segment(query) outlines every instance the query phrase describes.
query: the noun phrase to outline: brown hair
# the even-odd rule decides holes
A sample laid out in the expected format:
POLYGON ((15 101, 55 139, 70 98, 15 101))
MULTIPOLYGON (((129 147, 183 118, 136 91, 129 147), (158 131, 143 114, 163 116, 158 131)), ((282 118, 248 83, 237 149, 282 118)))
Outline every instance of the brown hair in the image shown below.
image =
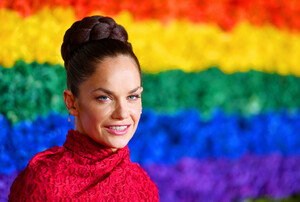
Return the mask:
POLYGON ((134 53, 131 45, 128 41, 128 35, 123 26, 117 24, 111 17, 92 16, 90 17, 86 17, 81 20, 76 22, 66 31, 61 49, 62 58, 64 59, 65 67, 67 74, 67 87, 76 96, 78 96, 78 86, 96 71, 96 65, 108 57, 115 57, 119 55, 123 55, 130 56, 136 63, 138 70, 141 76, 141 71, 138 59, 134 53))

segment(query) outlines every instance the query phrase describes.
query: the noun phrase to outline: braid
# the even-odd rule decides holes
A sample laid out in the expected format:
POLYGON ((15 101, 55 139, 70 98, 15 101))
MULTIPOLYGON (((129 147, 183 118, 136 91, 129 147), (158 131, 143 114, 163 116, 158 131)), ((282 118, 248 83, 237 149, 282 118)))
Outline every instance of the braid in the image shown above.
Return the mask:
POLYGON ((99 40, 104 39, 113 39, 121 41, 131 48, 131 44, 127 42, 128 38, 128 35, 126 31, 123 26, 117 24, 111 17, 93 16, 84 18, 80 21, 75 22, 67 31, 64 36, 63 43, 61 49, 62 58, 64 59, 66 68, 68 65, 69 61, 78 48, 91 41, 99 40))

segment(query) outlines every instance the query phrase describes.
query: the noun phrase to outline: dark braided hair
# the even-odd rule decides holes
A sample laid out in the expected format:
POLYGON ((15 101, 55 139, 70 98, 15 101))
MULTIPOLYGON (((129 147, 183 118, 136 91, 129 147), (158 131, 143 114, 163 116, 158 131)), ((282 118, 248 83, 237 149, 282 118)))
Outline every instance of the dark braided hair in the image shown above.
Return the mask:
POLYGON ((76 22, 66 31, 61 49, 62 58, 64 59, 65 67, 67 74, 67 84, 69 91, 70 89, 75 96, 78 96, 78 89, 79 85, 95 72, 97 64, 101 63, 106 58, 111 57, 115 57, 119 55, 123 55, 130 56, 136 63, 139 72, 141 76, 140 66, 137 58, 133 52, 131 44, 127 41, 129 36, 123 26, 117 24, 111 17, 92 16, 90 17, 86 17, 81 20, 76 22))

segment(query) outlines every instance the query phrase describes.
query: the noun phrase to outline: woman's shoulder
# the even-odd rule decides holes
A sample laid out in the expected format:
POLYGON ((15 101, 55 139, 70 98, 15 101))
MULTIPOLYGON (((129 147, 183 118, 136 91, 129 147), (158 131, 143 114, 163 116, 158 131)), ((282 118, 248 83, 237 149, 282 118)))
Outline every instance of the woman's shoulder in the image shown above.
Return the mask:
POLYGON ((139 163, 132 163, 132 168, 134 171, 133 173, 137 175, 140 175, 148 179, 149 178, 150 180, 150 178, 146 171, 141 167, 139 163))
POLYGON ((75 155, 64 147, 56 146, 54 146, 54 147, 38 153, 30 160, 29 161, 27 167, 20 173, 24 172, 24 177, 28 177, 35 181, 39 181, 50 182, 45 179, 43 178, 49 177, 49 178, 62 170, 66 169, 67 164, 71 164, 73 160, 73 155, 75 155))
POLYGON ((53 181, 58 178, 52 178, 61 172, 60 170, 64 169, 62 161, 66 153, 64 148, 56 146, 36 154, 29 162, 26 168, 22 171, 20 173, 14 181, 11 187, 10 191, 9 200, 12 201, 26 200, 43 201, 48 200, 42 197, 50 196, 46 192, 53 192, 58 187, 53 185, 58 183, 53 181))
POLYGON ((47 166, 54 166, 58 164, 61 160, 67 156, 67 150, 63 147, 58 146, 54 146, 54 147, 38 153, 30 160, 29 161, 27 167, 34 170, 39 169, 42 165, 42 167, 47 166))
POLYGON ((152 197, 158 197, 158 188, 156 184, 152 181, 150 177, 147 173, 140 165, 141 164, 136 163, 132 163, 132 168, 133 172, 131 172, 135 179, 137 179, 142 186, 147 190, 148 190, 150 195, 152 195, 152 197))

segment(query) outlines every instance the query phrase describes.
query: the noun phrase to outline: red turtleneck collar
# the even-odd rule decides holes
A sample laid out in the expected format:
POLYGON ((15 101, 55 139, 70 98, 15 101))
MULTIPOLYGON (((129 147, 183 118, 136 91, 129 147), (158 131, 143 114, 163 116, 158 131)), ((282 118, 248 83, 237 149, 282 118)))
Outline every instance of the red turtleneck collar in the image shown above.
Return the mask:
POLYGON ((22 171, 13 183, 9 197, 9 201, 44 201, 48 200, 53 201, 67 200, 92 201, 151 201, 158 201, 158 190, 156 186, 143 169, 137 163, 132 163, 129 157, 129 150, 127 146, 114 152, 97 143, 87 136, 85 136, 73 130, 70 129, 63 147, 54 147, 36 155, 30 160, 25 170, 22 171))
POLYGON ((109 158, 117 160, 117 159, 128 160, 130 161, 129 156, 129 150, 128 145, 121 149, 119 149, 115 152, 112 152, 112 150, 103 146, 103 145, 99 144, 89 137, 81 134, 78 132, 72 129, 68 131, 67 139, 63 146, 68 149, 72 151, 78 155, 84 157, 82 158, 87 158, 93 161, 100 161, 109 158))

